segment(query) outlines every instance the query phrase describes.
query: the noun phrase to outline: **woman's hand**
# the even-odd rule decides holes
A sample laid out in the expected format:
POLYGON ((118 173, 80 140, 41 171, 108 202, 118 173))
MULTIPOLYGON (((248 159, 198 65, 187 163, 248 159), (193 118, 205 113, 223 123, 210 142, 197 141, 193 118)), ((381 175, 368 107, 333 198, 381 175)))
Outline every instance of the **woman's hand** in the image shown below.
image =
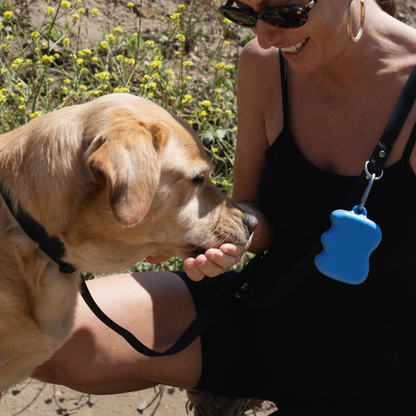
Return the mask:
POLYGON ((218 249, 213 248, 209 249, 203 254, 200 255, 195 258, 189 258, 184 261, 184 268, 189 278, 195 281, 200 281, 206 276, 213 277, 223 273, 232 266, 240 261, 244 253, 249 249, 252 237, 251 237, 245 246, 229 244, 229 243, 221 245, 218 249))

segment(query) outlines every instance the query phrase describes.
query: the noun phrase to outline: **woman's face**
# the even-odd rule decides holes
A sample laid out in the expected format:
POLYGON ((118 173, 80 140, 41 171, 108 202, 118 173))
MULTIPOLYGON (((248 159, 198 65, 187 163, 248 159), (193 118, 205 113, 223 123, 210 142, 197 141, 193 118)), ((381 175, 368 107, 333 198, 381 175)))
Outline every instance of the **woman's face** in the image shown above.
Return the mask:
MULTIPOLYGON (((302 26, 295 29, 282 29, 274 27, 260 20, 257 21, 257 27, 252 29, 257 36, 258 45, 265 49, 275 47, 279 48, 293 69, 302 73, 312 73, 322 66, 326 65, 344 51, 349 41, 346 29, 346 11, 349 3, 345 0, 318 0, 308 14, 308 21, 302 26)), ((304 8, 306 4, 305 0, 237 0, 236 6, 242 8, 252 8, 257 12, 269 7, 288 5, 304 8)), ((359 4, 359 0, 354 2, 359 4)))

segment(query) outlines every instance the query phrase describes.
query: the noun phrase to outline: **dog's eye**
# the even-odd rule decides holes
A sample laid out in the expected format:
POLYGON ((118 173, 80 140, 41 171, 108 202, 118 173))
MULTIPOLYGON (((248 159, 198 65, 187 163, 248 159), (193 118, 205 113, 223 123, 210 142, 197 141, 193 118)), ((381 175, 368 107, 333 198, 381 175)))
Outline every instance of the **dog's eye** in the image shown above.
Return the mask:
POLYGON ((193 179, 192 177, 192 181, 195 185, 199 185, 203 184, 204 179, 204 175, 202 174, 197 176, 196 175, 193 179))

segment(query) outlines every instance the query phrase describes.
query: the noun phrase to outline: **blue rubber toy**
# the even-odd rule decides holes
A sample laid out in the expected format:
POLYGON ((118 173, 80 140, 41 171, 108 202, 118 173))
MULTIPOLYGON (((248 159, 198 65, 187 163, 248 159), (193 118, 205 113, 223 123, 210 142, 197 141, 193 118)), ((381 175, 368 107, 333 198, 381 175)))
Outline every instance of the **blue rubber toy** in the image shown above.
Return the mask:
POLYGON ((365 281, 369 272, 369 258, 371 254, 377 247, 381 241, 382 235, 379 226, 367 218, 367 213, 364 207, 360 209, 358 205, 350 211, 340 209, 332 212, 331 217, 332 227, 320 237, 323 247, 323 251, 315 257, 315 264, 317 268, 322 274, 339 281, 353 285, 359 284, 365 281))

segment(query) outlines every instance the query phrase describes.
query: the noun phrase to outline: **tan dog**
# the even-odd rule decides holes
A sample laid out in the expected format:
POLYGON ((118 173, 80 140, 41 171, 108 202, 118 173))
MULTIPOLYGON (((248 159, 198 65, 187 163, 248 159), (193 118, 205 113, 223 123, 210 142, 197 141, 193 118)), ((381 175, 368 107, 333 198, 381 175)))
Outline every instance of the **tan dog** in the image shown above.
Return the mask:
MULTIPOLYGON (((210 163, 201 143, 186 123, 149 101, 126 94, 113 94, 82 105, 66 108, 37 118, 16 130, 0 136, 0 181, 14 203, 18 204, 52 236, 58 236, 65 246, 64 260, 78 269, 95 273, 111 273, 126 269, 145 257, 163 255, 186 258, 211 247, 218 247, 221 243, 246 244, 255 226, 255 220, 226 198, 209 180, 210 163)), ((76 295, 80 279, 80 273, 61 274, 57 264, 44 254, 20 227, 0 196, 0 392, 28 376, 36 366, 47 359, 67 338, 71 328, 76 295)))

